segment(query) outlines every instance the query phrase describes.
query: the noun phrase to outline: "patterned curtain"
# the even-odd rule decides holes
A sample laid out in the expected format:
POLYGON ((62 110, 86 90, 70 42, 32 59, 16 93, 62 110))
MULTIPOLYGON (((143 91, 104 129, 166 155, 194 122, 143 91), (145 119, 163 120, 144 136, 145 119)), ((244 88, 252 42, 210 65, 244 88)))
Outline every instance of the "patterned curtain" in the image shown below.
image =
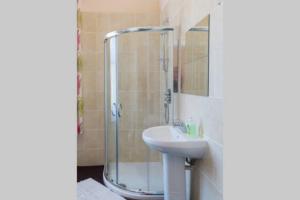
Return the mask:
POLYGON ((83 132, 83 116, 84 106, 83 102, 82 85, 82 62, 80 52, 81 47, 80 42, 80 36, 81 18, 81 14, 79 8, 77 11, 77 134, 82 134, 83 132))

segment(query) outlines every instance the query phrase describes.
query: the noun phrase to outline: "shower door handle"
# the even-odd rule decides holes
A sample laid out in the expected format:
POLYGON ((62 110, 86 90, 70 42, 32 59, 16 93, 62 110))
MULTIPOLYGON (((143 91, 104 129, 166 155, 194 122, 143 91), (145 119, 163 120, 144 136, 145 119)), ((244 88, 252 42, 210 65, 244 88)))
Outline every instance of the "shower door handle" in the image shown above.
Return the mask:
POLYGON ((122 112, 122 106, 121 102, 118 106, 117 111, 118 117, 120 118, 122 114, 121 110, 122 112))
POLYGON ((112 108, 111 112, 113 117, 116 117, 117 109, 116 103, 111 104, 113 105, 112 108))
POLYGON ((122 112, 122 104, 118 104, 118 105, 115 103, 113 103, 112 112, 112 116, 115 117, 118 115, 119 119, 120 118, 122 114, 121 110, 122 112))

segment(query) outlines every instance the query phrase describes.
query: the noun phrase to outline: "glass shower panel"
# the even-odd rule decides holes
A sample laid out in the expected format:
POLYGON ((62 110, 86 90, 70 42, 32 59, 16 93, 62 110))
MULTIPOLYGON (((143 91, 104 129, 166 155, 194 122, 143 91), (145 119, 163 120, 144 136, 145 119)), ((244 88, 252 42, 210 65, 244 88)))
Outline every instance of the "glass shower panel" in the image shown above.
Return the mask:
POLYGON ((119 188, 141 195, 158 195, 157 197, 163 194, 163 179, 161 154, 157 151, 151 150, 144 142, 142 138, 142 134, 145 129, 155 126, 170 124, 173 113, 173 86, 172 47, 172 29, 168 28, 150 27, 140 27, 127 29, 119 32, 111 32, 105 41, 105 145, 106 152, 105 175, 105 179, 119 188))
POLYGON ((168 124, 165 122, 165 109, 164 105, 165 99, 165 94, 168 86, 167 82, 168 74, 173 72, 167 70, 167 54, 163 54, 163 49, 168 46, 167 33, 165 33, 163 40, 161 32, 138 32, 121 35, 118 37, 118 59, 119 63, 118 68, 118 72, 119 82, 118 86, 119 100, 122 108, 121 115, 119 122, 119 179, 119 184, 131 190, 153 192, 163 192, 162 165, 160 153, 147 147, 142 138, 142 131, 150 127, 168 124))

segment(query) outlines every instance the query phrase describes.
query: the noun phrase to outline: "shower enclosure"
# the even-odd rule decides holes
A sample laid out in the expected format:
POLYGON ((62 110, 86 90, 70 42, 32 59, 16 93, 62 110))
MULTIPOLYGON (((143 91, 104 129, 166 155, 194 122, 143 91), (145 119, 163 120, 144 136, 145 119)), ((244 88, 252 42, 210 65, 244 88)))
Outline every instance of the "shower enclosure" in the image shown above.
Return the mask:
POLYGON ((142 137, 143 130, 150 127, 162 125, 171 124, 173 117, 173 34, 173 29, 166 27, 137 27, 108 33, 105 38, 104 42, 105 54, 105 168, 103 176, 106 185, 111 189, 123 196, 135 199, 163 199, 163 185, 162 160, 159 152, 151 151, 144 143, 142 137))

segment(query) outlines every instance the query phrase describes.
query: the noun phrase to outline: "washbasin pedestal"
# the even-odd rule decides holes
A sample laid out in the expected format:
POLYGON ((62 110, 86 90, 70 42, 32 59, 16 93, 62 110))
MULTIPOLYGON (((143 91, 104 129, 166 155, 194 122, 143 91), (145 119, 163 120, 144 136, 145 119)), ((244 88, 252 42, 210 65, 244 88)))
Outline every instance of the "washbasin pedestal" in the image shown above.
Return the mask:
POLYGON ((186 199, 186 195, 185 164, 185 158, 168 154, 167 153, 163 153, 163 170, 164 178, 163 176, 164 182, 164 200, 184 200, 186 199))

